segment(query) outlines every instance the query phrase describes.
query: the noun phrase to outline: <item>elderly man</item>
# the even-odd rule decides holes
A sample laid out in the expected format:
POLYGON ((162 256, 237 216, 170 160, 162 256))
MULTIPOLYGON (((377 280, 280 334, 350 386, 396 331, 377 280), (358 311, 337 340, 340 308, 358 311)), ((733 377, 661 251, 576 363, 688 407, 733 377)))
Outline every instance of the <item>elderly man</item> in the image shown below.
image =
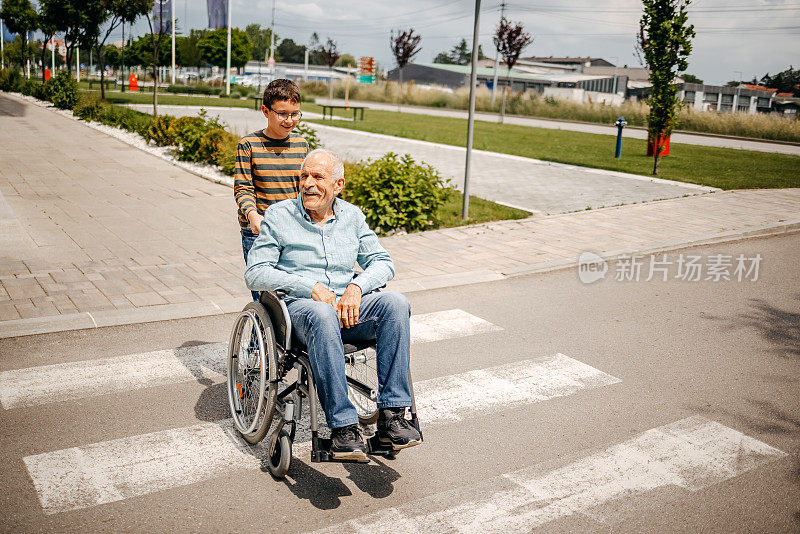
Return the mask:
POLYGON ((248 287, 253 291, 276 290, 284 292, 295 335, 307 348, 332 439, 331 453, 338 459, 366 459, 364 442, 359 431, 357 412, 348 398, 343 343, 370 340, 377 341, 378 406, 379 414, 377 434, 381 442, 397 450, 419 444, 422 437, 405 418, 406 407, 411 405, 409 377, 410 345, 410 305, 402 294, 391 292, 377 292, 394 274, 393 262, 368 225, 361 210, 337 197, 345 185, 343 164, 335 154, 327 150, 317 149, 309 153, 302 164, 298 198, 278 202, 265 211, 259 234, 249 253, 245 278, 248 287), (356 274, 356 262, 364 271, 356 274))

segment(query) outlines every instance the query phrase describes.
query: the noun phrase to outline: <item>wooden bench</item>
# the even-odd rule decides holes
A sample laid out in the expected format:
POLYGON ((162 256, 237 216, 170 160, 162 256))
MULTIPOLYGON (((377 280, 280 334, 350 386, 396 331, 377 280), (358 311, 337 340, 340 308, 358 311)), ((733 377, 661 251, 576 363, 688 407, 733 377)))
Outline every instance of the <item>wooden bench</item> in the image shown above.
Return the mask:
POLYGON ((250 98, 254 100, 254 109, 257 110, 261 110, 263 97, 261 96, 251 96, 250 98))
POLYGON ((330 105, 321 105, 323 109, 323 121, 329 109, 330 111, 330 118, 333 119, 333 113, 334 109, 338 109, 353 110, 353 120, 356 120, 356 116, 358 111, 360 111, 360 119, 364 121, 364 111, 365 107, 361 106, 330 105))

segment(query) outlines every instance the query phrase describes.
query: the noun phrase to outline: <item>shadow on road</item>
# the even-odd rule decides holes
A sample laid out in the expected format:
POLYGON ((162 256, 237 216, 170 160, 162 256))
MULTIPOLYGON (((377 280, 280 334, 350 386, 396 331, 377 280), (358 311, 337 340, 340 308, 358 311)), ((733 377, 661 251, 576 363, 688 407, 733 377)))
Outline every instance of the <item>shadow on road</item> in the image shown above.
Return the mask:
MULTIPOLYGON (((738 328, 749 327, 758 330, 762 337, 771 344, 774 351, 783 357, 800 357, 800 312, 792 310, 783 310, 775 307, 760 299, 751 299, 752 310, 740 315, 732 321, 731 328, 738 328)), ((800 294, 796 294, 795 299, 800 305, 800 294)))
POLYGON ((26 114, 26 105, 13 99, 1 96, 0 97, 0 116, 8 116, 21 117, 26 114))

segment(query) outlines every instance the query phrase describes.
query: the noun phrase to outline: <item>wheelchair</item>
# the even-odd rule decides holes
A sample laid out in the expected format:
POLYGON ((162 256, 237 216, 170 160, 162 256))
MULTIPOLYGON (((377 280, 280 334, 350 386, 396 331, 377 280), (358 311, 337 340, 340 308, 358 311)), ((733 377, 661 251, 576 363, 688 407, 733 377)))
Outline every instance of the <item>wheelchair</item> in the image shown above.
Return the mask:
MULTIPOLYGON (((249 302, 237 317, 229 342, 227 358, 227 388, 229 404, 235 428, 247 443, 255 445, 262 441, 270 430, 266 460, 270 473, 277 478, 283 478, 288 471, 292 455, 292 447, 303 410, 303 400, 307 398, 310 422, 312 462, 351 462, 368 463, 369 460, 336 459, 330 451, 331 440, 319 436, 319 403, 313 374, 306 348, 292 337, 292 325, 286 305, 277 292, 261 292, 259 302, 249 302)), ((344 344, 346 377, 348 386, 348 395, 357 412, 361 427, 374 435, 365 439, 366 455, 378 455, 392 459, 400 452, 381 444, 372 431, 378 419, 377 397, 378 388, 375 340, 358 345, 344 344)), ((411 394, 410 423, 422 434, 417 416, 412 384, 411 394)))

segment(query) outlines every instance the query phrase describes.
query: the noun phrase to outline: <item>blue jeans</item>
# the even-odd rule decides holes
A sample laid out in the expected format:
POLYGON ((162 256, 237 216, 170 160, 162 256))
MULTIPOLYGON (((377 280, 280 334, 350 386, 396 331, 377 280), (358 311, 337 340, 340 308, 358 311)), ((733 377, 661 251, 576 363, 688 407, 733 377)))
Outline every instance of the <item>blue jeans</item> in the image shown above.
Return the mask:
POLYGON ((404 295, 394 292, 373 292, 362 297, 357 325, 349 329, 341 328, 335 309, 329 304, 307 299, 296 299, 287 303, 295 336, 306 345, 316 382, 316 388, 330 428, 342 427, 359 422, 357 412, 348 397, 343 342, 376 340, 378 391, 377 406, 381 408, 411 406, 409 375, 410 353, 410 306, 404 295))
MULTIPOLYGON (((247 230, 241 229, 242 239, 242 245, 244 256, 245 264, 247 261, 248 254, 257 236, 256 234, 253 234, 251 230, 247 230)), ((260 298, 260 293, 255 291, 250 291, 254 302, 258 302, 260 298)))

